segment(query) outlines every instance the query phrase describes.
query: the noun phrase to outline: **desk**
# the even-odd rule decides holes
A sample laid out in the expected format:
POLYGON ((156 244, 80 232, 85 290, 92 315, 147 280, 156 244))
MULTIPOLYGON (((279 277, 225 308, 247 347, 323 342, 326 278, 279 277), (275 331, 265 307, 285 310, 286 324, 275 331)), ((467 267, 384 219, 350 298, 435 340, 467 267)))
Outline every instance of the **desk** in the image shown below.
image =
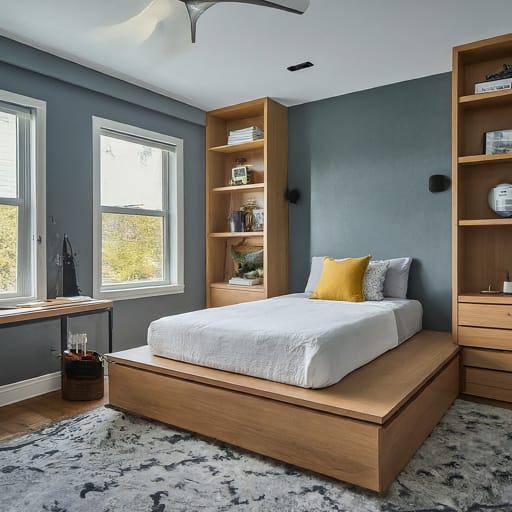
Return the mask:
POLYGON ((72 303, 64 305, 29 308, 17 308, 0 310, 0 328, 22 323, 25 324, 43 321, 53 318, 60 318, 61 324, 61 351, 67 350, 68 322, 69 318, 106 312, 108 313, 108 353, 112 352, 113 318, 113 302, 105 300, 91 300, 82 302, 72 303))

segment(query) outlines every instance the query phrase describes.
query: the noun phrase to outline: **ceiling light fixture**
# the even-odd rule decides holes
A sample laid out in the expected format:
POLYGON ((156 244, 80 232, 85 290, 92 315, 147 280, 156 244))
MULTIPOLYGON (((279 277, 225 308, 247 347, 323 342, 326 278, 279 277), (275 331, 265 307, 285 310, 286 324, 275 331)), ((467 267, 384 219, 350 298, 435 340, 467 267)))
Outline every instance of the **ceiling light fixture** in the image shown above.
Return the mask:
POLYGON ((295 65, 290 66, 286 69, 292 72, 294 72, 312 67, 315 65, 312 62, 308 61, 295 65))
POLYGON ((230 0, 217 0, 213 1, 201 0, 181 0, 186 6, 190 18, 192 42, 195 43, 196 39, 196 28, 199 17, 207 10, 216 4, 229 2, 236 3, 243 3, 272 8, 296 14, 303 14, 309 6, 309 0, 230 0))

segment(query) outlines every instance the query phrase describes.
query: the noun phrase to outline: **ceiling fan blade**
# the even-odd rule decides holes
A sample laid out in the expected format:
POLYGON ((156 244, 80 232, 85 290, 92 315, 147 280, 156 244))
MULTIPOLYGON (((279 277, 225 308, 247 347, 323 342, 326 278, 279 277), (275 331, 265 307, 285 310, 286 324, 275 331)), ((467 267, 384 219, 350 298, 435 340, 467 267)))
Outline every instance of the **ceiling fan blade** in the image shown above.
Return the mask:
POLYGON ((167 18, 172 12, 171 5, 169 0, 152 0, 145 8, 130 18, 122 22, 112 25, 102 27, 95 30, 95 35, 100 39, 106 41, 120 39, 141 44, 151 36, 159 23, 167 18))
POLYGON ((200 16, 208 9, 214 5, 220 3, 241 3, 273 8, 297 14, 303 14, 309 6, 309 0, 213 0, 209 1, 205 0, 180 0, 186 5, 190 20, 191 26, 192 43, 196 43, 196 32, 197 22, 200 16))
POLYGON ((191 31, 192 43, 196 43, 196 30, 197 22, 200 16, 209 8, 218 3, 214 1, 194 0, 180 0, 186 4, 186 6, 190 20, 191 26, 191 31))
POLYGON ((309 5, 309 0, 218 0, 218 2, 231 2, 251 4, 261 6, 273 8, 280 10, 297 14, 303 14, 308 9, 309 5))

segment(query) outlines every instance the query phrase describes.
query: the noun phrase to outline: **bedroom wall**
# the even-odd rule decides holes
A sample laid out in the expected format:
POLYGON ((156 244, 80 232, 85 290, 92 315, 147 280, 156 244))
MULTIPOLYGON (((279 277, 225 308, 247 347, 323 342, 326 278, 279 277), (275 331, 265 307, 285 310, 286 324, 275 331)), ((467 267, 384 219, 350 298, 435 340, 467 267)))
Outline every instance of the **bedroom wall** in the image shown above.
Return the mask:
MULTIPOLYGON (((114 350, 121 350, 145 343, 148 323, 162 316, 203 308, 205 303, 204 190, 205 133, 204 128, 204 112, 156 94, 16 43, 0 38, 0 88, 47 101, 47 254, 48 294, 54 297, 57 271, 55 257, 60 248, 62 233, 68 233, 79 258, 78 279, 85 295, 92 295, 92 133, 91 116, 95 115, 171 135, 184 139, 185 236, 185 294, 115 302, 114 312, 114 350), (40 66, 42 58, 45 64, 45 74, 37 73, 27 68, 40 66), (19 67, 11 64, 17 60, 15 51, 19 51, 19 67), (73 84, 73 77, 85 85, 73 84)), ((60 324, 57 320, 29 325, 0 329, 0 385, 6 384, 53 372, 59 370, 60 324)), ((70 320, 70 330, 88 332, 92 347, 102 351, 107 349, 107 323, 105 315, 70 320)))
POLYGON ((451 174, 451 74, 447 73, 292 107, 289 112, 289 187, 299 187, 302 193, 301 203, 290 207, 290 291, 303 291, 308 276, 311 255, 330 255, 338 257, 372 254, 373 258, 414 257, 409 286, 409 297, 420 300, 424 307, 424 328, 450 331, 451 315, 451 191, 435 194, 428 192, 428 177, 433 174, 451 174))

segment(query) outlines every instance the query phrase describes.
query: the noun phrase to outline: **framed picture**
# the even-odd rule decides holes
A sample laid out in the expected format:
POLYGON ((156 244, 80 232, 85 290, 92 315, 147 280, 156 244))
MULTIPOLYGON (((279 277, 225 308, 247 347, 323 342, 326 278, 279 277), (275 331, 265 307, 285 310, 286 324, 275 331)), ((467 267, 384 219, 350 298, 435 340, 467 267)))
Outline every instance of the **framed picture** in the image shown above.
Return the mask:
POLYGON ((232 175, 230 185, 246 185, 251 183, 251 172, 249 166, 240 166, 232 169, 232 175))
POLYGON ((253 212, 253 222, 252 227, 253 231, 263 231, 264 229, 264 209, 254 209, 253 212))
POLYGON ((512 153, 512 129, 510 130, 503 130, 487 132, 485 134, 485 154, 488 155, 508 153, 512 153))

